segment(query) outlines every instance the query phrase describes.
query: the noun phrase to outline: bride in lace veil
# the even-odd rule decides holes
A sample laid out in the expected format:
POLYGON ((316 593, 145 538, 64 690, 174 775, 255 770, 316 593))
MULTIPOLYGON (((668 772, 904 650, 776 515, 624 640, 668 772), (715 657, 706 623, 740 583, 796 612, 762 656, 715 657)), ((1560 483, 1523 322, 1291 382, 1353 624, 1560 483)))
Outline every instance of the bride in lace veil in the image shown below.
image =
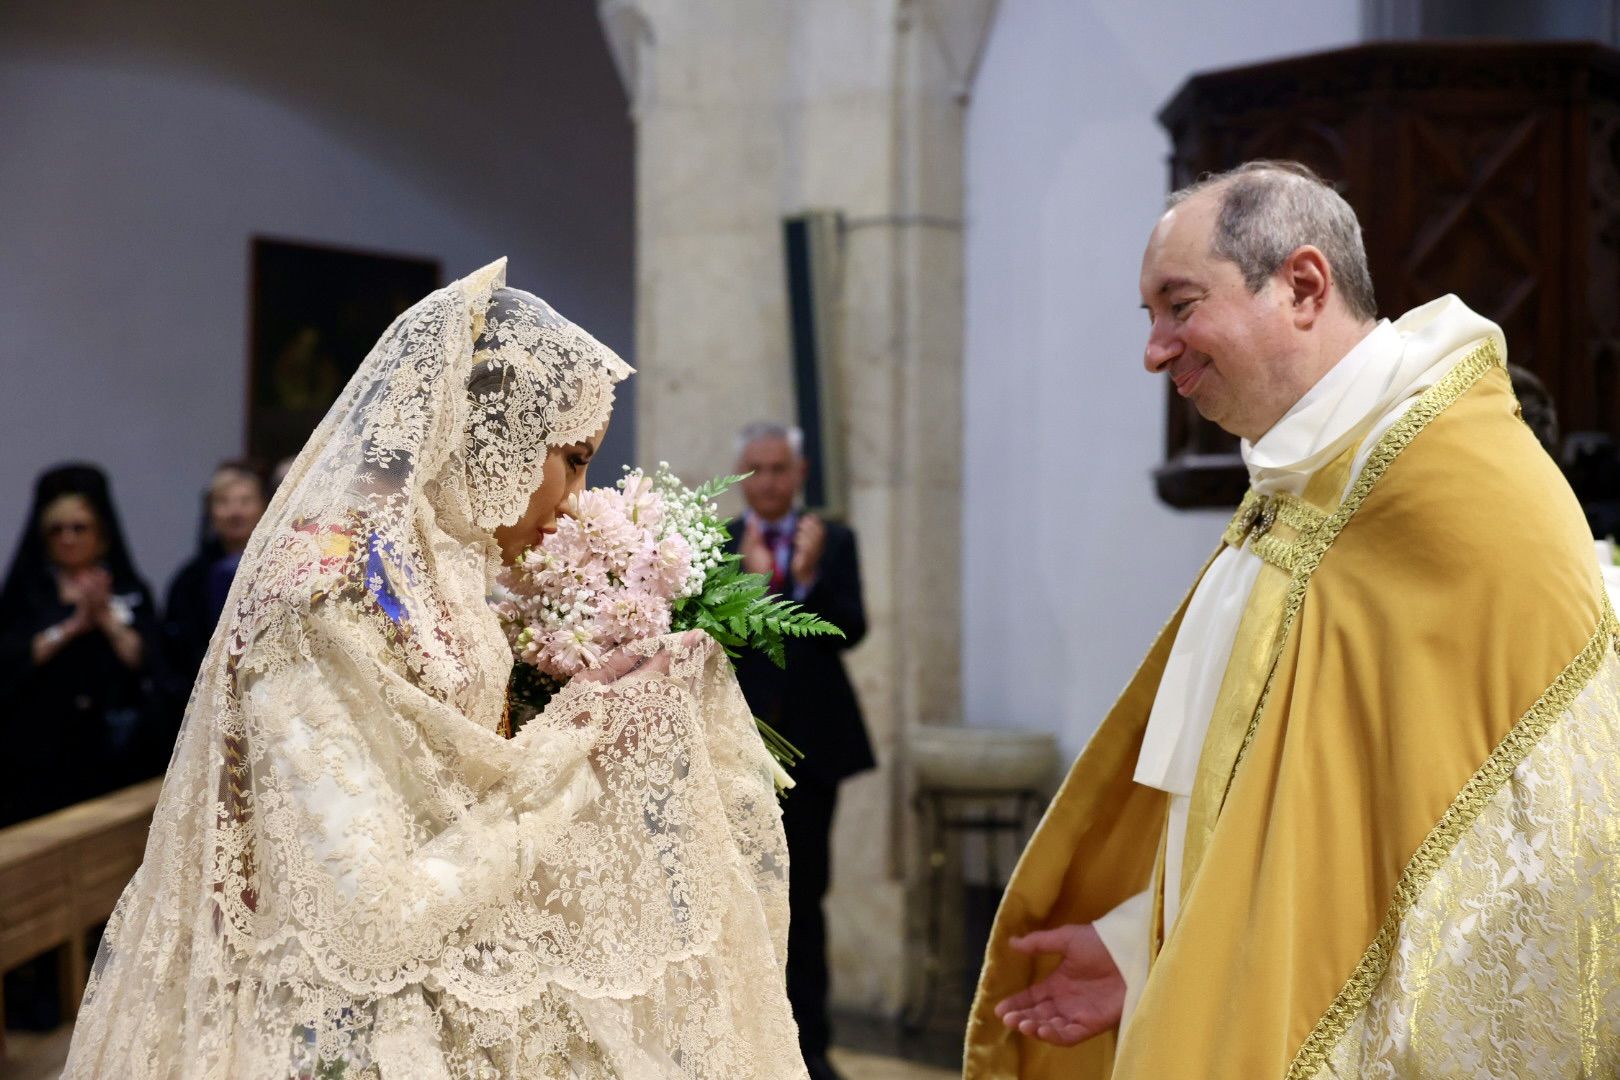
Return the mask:
POLYGON ((74 1036, 65 1077, 170 1078, 776 1078, 804 1076, 785 993, 786 859, 768 759, 723 653, 699 634, 640 642, 618 678, 576 679, 512 739, 503 733, 511 650, 486 600, 502 560, 532 541, 559 498, 556 469, 577 469, 604 427, 627 364, 537 298, 506 286, 501 261, 426 297, 389 327, 299 456, 250 542, 192 695, 139 869, 107 927, 74 1036))

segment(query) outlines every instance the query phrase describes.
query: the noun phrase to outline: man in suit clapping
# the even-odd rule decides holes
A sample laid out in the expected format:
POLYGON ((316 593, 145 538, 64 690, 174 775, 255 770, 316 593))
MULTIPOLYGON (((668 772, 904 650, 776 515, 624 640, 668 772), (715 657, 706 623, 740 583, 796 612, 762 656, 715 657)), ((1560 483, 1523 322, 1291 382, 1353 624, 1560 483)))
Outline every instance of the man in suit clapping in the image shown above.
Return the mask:
POLYGON ((772 590, 841 628, 845 636, 788 639, 785 671, 760 653, 746 652, 738 661, 738 677, 751 710, 805 753, 805 759, 792 770, 797 783, 783 803, 783 820, 791 861, 787 990, 800 1030, 801 1047, 813 1080, 828 1080, 837 1076, 825 1057, 828 1045, 826 937, 822 903, 830 881, 830 837, 839 784, 844 778, 873 767, 875 762, 859 704, 842 662, 843 651, 859 643, 866 631, 856 540, 851 529, 800 509, 800 498, 807 470, 800 430, 768 421, 748 425, 740 434, 738 473, 751 474, 739 485, 748 509, 731 523, 732 551, 742 554, 744 570, 770 578, 772 590))

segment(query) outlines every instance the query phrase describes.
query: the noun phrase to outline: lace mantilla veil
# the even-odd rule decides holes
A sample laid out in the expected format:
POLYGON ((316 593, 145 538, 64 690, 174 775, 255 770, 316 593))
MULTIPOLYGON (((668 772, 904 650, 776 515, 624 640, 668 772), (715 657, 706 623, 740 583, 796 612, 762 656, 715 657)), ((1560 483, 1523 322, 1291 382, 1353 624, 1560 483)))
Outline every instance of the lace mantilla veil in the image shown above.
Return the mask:
POLYGON ((805 1076, 785 992, 786 856, 768 758, 726 660, 708 639, 665 638, 644 644, 670 660, 610 684, 575 680, 512 740, 500 735, 512 653, 486 600, 500 563, 492 529, 518 518, 538 484, 547 448, 577 442, 601 428, 627 364, 534 296, 504 286, 504 260, 432 294, 398 318, 372 350, 293 466, 248 547, 188 707, 141 865, 108 925, 73 1040, 65 1077, 168 1078, 787 1078, 805 1076))

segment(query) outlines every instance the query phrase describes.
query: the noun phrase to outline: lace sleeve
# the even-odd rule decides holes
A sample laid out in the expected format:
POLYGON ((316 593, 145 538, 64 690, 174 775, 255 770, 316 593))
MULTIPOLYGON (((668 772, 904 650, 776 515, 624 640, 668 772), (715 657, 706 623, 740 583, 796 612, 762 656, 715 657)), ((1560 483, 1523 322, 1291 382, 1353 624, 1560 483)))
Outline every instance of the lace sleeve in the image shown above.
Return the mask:
POLYGON ((786 945, 786 857, 767 757, 728 664, 712 642, 667 638, 643 644, 666 663, 608 685, 575 682, 510 743, 510 771, 481 791, 437 789, 432 740, 407 738, 407 731, 432 731, 437 701, 409 684, 332 676, 342 650, 256 678, 241 696, 244 727, 264 749, 250 755, 255 811, 226 865, 247 871, 228 880, 221 895, 245 898, 230 922, 244 951, 278 941, 279 969, 403 999, 368 1009, 379 1034, 375 1052, 420 1041, 421 1033, 383 1035, 385 1018, 420 1012, 521 1037, 525 1015, 563 1009, 617 1060, 665 1062, 656 1075, 687 1075, 667 1068, 668 1041, 677 1030, 705 1032, 705 1053, 730 1064, 712 1075, 755 1076, 744 1064, 757 1044, 791 1046, 795 1035, 780 984, 786 945))

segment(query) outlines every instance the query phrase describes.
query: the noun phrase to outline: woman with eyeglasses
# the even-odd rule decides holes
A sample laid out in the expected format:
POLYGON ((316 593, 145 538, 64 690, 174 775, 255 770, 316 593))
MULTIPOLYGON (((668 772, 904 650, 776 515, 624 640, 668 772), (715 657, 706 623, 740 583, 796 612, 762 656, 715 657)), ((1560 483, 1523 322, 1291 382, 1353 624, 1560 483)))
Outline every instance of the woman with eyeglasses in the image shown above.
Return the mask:
POLYGON ((150 591, 131 563, 104 473, 95 466, 74 464, 55 467, 38 478, 33 506, 0 596, 0 697, 7 703, 0 717, 8 776, 0 787, 0 824, 9 824, 56 810, 159 772, 164 764, 150 746, 156 665, 160 662, 159 626, 150 591))

